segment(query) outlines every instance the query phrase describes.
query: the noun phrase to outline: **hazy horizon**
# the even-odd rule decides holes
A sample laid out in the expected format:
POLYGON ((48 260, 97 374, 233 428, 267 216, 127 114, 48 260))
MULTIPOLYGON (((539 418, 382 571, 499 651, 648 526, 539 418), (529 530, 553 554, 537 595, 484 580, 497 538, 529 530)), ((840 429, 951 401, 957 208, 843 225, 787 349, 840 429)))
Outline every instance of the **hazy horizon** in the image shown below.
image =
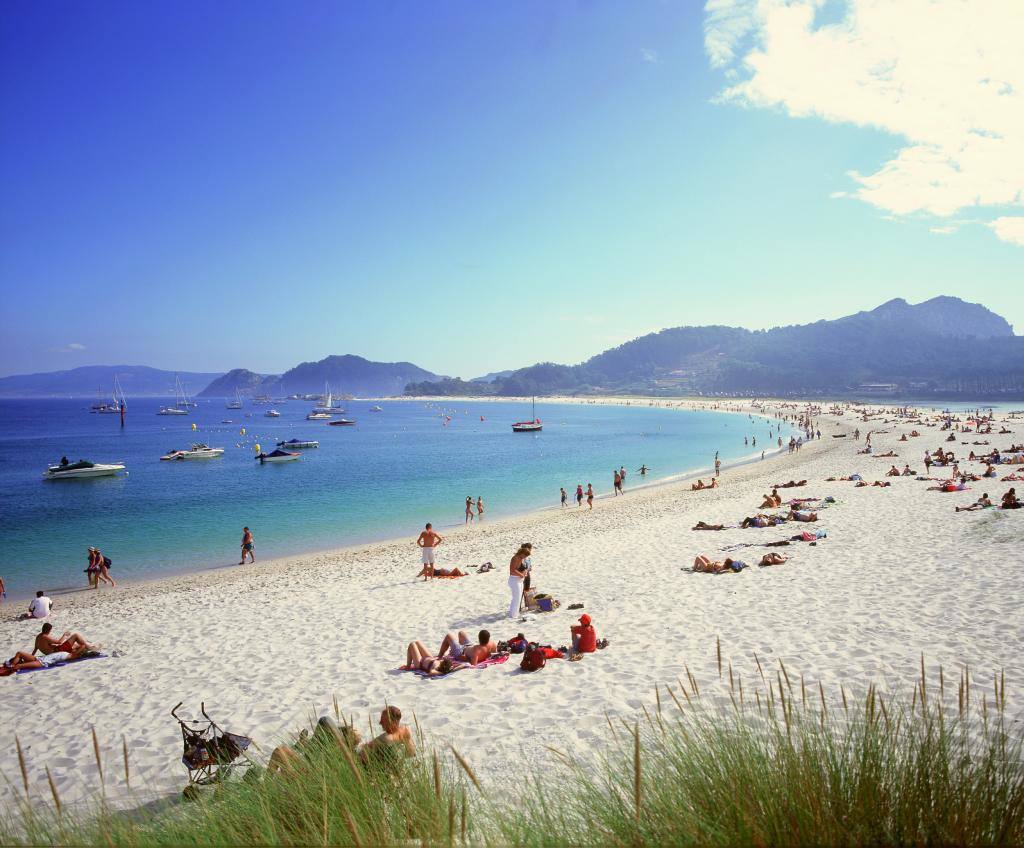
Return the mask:
POLYGON ((0 136, 0 288, 0 373, 11 375, 124 363, 219 373, 239 367, 270 374, 335 353, 353 353, 375 361, 410 361, 433 372, 467 378, 544 361, 572 364, 645 333, 682 325, 723 324, 758 329, 838 318, 901 296, 913 304, 943 294, 983 304, 1020 329, 1024 323, 1024 64, 1018 59, 1024 21, 1014 0, 991 3, 982 17, 960 2, 876 4, 860 0, 722 0, 557 6, 536 2, 487 7, 312 4, 290 9, 227 3, 106 3, 103 7, 20 5, 4 8, 0 30, 0 86, 6 118, 0 136))

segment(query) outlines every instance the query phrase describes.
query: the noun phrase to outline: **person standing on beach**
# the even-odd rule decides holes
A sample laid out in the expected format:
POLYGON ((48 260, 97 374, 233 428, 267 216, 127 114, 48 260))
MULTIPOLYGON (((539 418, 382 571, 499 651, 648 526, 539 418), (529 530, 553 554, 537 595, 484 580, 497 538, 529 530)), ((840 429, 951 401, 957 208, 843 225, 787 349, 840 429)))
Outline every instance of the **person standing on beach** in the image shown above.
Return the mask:
POLYGON ((250 558, 250 562, 254 564, 255 560, 254 553, 254 538, 250 529, 247 526, 243 528, 243 536, 241 542, 241 549, 242 553, 240 565, 245 564, 245 560, 247 553, 250 558))
POLYGON ((97 579, 110 584, 113 588, 116 584, 108 571, 112 561, 105 557, 97 547, 95 553, 96 566, 98 570, 97 579))
POLYGON ((714 462, 715 474, 716 477, 720 476, 721 462, 717 455, 714 462))
POLYGON ((591 511, 593 507, 594 493, 592 488, 592 484, 588 482, 586 491, 588 506, 591 511))
POLYGON ((467 496, 465 504, 465 523, 467 524, 471 522, 474 518, 473 505, 471 496, 467 496))
POLYGON ((625 480, 627 475, 626 469, 621 465, 619 472, 621 485, 624 487, 625 480))
MULTIPOLYGON (((6 594, 5 585, 2 577, 0 577, 0 601, 6 600, 6 594)), ((564 489, 563 491, 563 502, 564 500, 564 489)))
POLYGON ((483 501, 482 500, 482 496, 478 496, 476 504, 477 514, 477 519, 482 520, 484 509, 483 501))
POLYGON ((613 471, 613 492, 615 496, 622 494, 621 489, 621 477, 618 471, 613 471))
POLYGON ((422 554, 422 562, 423 566, 430 565, 432 568, 435 564, 435 548, 443 542, 442 537, 433 530, 431 523, 427 523, 424 530, 420 534, 417 540, 417 545, 421 548, 422 554))
POLYGON ((530 551, 522 545, 510 561, 508 584, 511 592, 511 596, 508 614, 509 619, 518 618, 523 596, 525 579, 529 569, 524 565, 524 561, 529 557, 530 551))
MULTIPOLYGON (((567 508, 567 493, 564 487, 560 487, 560 496, 561 508, 567 508)), ((0 585, 2 585, 2 581, 0 581, 0 585)))
POLYGON ((582 484, 578 484, 576 491, 576 500, 578 508, 582 506, 584 495, 582 484))

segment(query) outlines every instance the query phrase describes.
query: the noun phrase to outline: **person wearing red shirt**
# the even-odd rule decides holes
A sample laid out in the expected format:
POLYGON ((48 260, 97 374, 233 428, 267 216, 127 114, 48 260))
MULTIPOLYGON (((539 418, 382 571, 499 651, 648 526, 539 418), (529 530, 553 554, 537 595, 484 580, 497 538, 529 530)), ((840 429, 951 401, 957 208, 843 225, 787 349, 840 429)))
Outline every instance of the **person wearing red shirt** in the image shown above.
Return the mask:
POLYGON ((587 614, 583 614, 579 620, 580 624, 571 627, 572 639, 572 647, 573 653, 592 653, 596 651, 597 640, 596 631, 591 623, 591 617, 587 614))

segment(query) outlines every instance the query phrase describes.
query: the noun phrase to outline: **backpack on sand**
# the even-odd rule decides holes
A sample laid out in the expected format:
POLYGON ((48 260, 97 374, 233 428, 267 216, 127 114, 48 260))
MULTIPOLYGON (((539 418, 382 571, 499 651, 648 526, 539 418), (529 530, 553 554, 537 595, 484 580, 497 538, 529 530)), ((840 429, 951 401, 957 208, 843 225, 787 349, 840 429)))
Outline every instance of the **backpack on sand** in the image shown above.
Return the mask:
POLYGON ((520 665, 521 669, 526 672, 532 672, 543 668, 546 664, 546 655, 544 650, 533 644, 525 653, 520 665))

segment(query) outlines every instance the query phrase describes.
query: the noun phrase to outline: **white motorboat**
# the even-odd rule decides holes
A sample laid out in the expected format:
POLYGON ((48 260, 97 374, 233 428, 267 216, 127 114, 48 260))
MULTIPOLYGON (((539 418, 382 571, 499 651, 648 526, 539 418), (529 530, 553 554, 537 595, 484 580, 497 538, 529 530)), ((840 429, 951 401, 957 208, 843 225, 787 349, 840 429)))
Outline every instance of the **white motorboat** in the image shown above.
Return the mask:
POLYGON ((159 457, 162 461, 185 460, 210 459, 222 456, 224 452, 224 448, 212 448, 207 445, 200 443, 192 445, 190 449, 186 450, 175 450, 169 451, 166 455, 159 457))
POLYGON ((297 452, 288 451, 280 449, 276 449, 270 453, 260 453, 256 455, 256 459, 262 464, 270 462, 282 462, 298 460, 302 455, 297 452))
POLYGON ((370 407, 370 412, 381 412, 383 411, 382 407, 378 405, 373 405, 375 406, 370 407))
POLYGON ((329 420, 331 417, 330 413, 324 412, 313 411, 306 416, 306 420, 329 420))
POLYGON ((275 409, 268 409, 264 414, 265 417, 271 417, 273 418, 280 417, 280 413, 275 409))
POLYGON ((285 450, 310 449, 319 447, 319 442, 315 440, 299 440, 294 438, 290 440, 277 442, 277 447, 285 450))
POLYGON ((522 421, 511 424, 513 432, 540 432, 542 429, 542 424, 540 419, 536 417, 535 402, 535 397, 533 400, 533 413, 534 417, 532 421, 522 421))
POLYGON ((125 466, 121 464, 103 464, 82 460, 70 464, 64 457, 59 465, 49 466, 43 475, 44 479, 61 479, 86 478, 115 475, 125 470, 125 466))
POLYGON ((177 406, 169 406, 167 407, 161 407, 159 411, 155 414, 160 415, 189 415, 188 410, 176 407, 177 406))

